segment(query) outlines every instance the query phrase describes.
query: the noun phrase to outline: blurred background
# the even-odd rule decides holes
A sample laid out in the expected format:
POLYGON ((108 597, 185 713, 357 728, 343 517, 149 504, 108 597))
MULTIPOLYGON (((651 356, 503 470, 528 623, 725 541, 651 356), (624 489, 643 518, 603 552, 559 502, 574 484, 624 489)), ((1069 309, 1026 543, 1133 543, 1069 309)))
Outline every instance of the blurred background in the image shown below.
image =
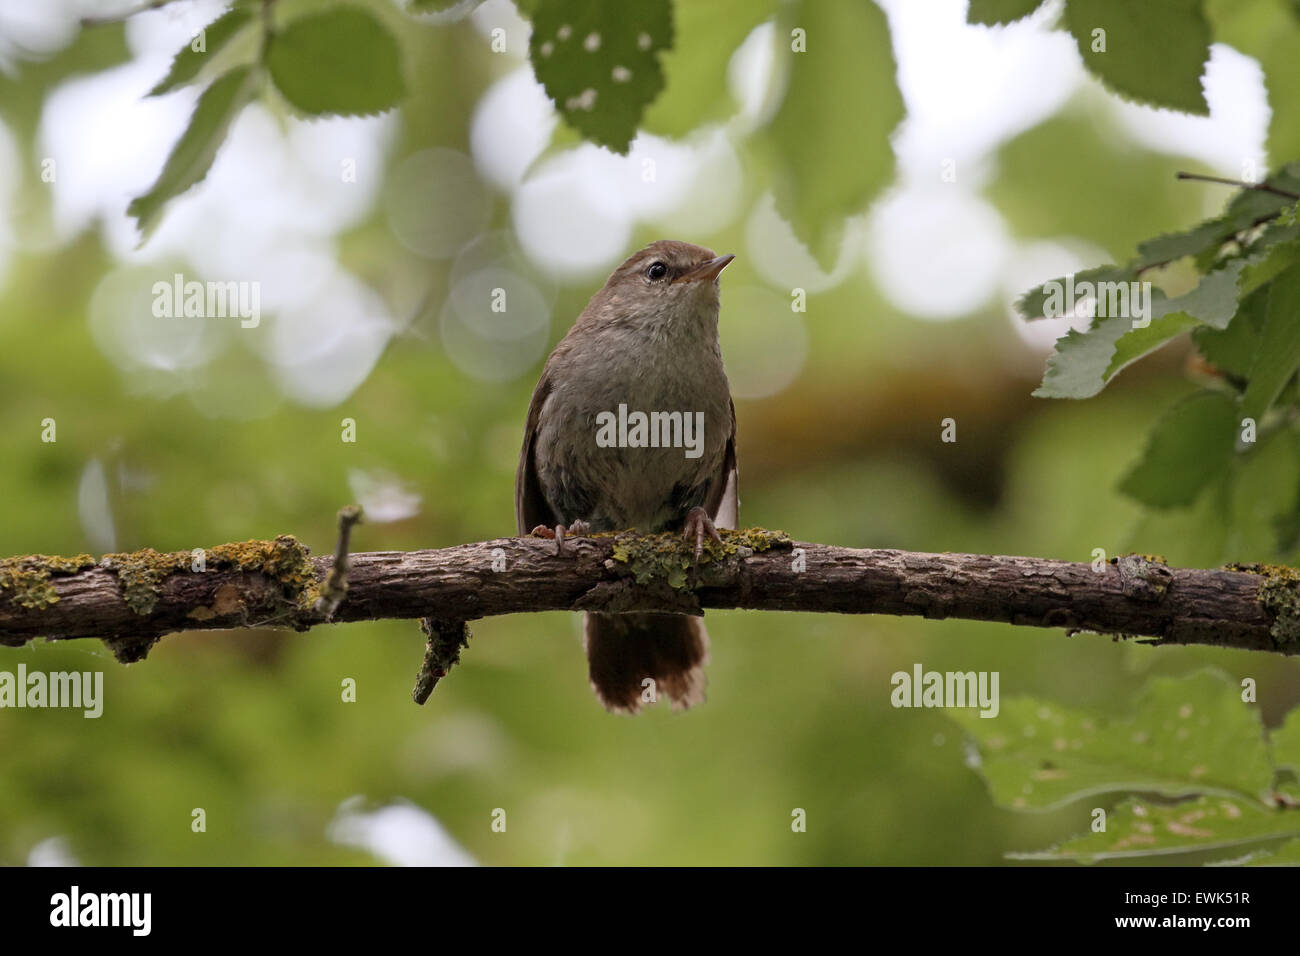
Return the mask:
MULTIPOLYGON (((836 259, 819 265, 775 208, 760 133, 779 97, 770 21, 718 37, 698 88, 653 105, 626 157, 583 143, 561 126, 527 59, 529 24, 507 0, 415 19, 386 0, 364 4, 397 33, 409 97, 379 117, 300 119, 268 96, 242 110, 205 181, 170 205, 143 245, 125 206, 154 181, 197 101, 193 88, 145 99, 180 48, 225 5, 191 0, 113 20, 132 4, 0 0, 0 556, 200 547, 291 532, 320 554, 334 547, 336 509, 356 500, 367 510, 355 550, 434 548, 513 533, 513 477, 528 399, 546 355, 615 265, 646 241, 674 237, 738 256, 722 277, 721 339, 737 407, 743 522, 843 546, 1033 555, 1089 562, 1095 550, 1160 552, 1176 565, 1220 562, 1224 541, 1206 542, 1194 511, 1150 515, 1114 490, 1170 398, 1189 391, 1180 345, 1131 368, 1098 398, 1076 403, 1030 398, 1065 320, 1025 323, 1010 306, 1026 288, 1064 273, 1130 257, 1138 240, 1193 224, 1223 207, 1229 190, 1174 180, 1179 168, 1235 177, 1285 159, 1265 153, 1270 108, 1258 62, 1215 43, 1204 82, 1211 115, 1197 118, 1121 102, 1088 76, 1054 4, 1002 30, 967 26, 965 0, 884 0, 906 116, 893 135, 893 183, 868 209, 850 209, 836 259), (260 283, 262 321, 158 319, 150 311, 153 283, 174 276, 260 283), (340 442, 343 418, 356 420, 356 443, 340 442), (952 417, 958 441, 940 442, 941 420, 952 417), (41 442, 42 420, 57 421, 57 442, 41 442), (506 289, 508 311, 490 310, 494 288, 506 289), (82 26, 88 7, 111 22, 82 26)), ((712 611, 708 703, 685 715, 654 708, 634 719, 605 715, 588 686, 575 614, 541 614, 477 621, 461 663, 421 709, 409 700, 424 644, 415 622, 350 623, 300 635, 258 631, 167 636, 144 663, 123 668, 96 642, 0 649, 0 669, 103 670, 104 713, 0 711, 0 863, 169 864, 984 864, 1065 839, 1088 824, 1079 808, 1022 815, 995 806, 968 760, 961 729, 940 712, 892 709, 890 675, 898 670, 998 670, 1003 692, 1121 716, 1152 674, 1185 674, 1209 665, 1257 680, 1266 723, 1300 699, 1297 663, 1240 651, 1135 647, 1100 637, 956 621, 712 611), (791 832, 793 809, 807 811, 807 833, 791 832), (206 833, 191 832, 192 809, 206 810, 206 833)), ((1245 488, 1232 507, 1232 558, 1270 559, 1272 541, 1245 488)))

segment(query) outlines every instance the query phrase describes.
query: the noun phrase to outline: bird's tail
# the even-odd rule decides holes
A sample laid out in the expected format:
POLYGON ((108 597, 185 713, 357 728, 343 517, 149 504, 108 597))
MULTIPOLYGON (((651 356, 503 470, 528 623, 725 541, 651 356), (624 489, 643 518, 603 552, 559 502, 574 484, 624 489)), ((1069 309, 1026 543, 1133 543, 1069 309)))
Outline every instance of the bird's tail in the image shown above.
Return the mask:
POLYGON ((612 712, 635 713, 643 706, 664 697, 669 699, 675 709, 684 709, 703 701, 705 684, 704 667, 708 657, 708 636, 700 617, 662 613, 644 612, 620 614, 589 613, 584 616, 584 642, 589 662, 590 681, 599 699, 612 712))

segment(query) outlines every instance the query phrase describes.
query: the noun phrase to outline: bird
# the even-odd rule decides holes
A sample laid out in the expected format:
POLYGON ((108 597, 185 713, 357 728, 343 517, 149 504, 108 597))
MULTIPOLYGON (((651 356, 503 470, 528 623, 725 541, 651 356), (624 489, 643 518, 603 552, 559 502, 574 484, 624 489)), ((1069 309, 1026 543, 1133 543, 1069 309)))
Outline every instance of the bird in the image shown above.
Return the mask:
MULTIPOLYGON (((739 509, 735 411, 719 342, 720 273, 734 258, 685 241, 658 240, 635 252, 614 270, 546 360, 528 408, 515 485, 516 533, 556 539, 557 554, 564 554, 564 538, 609 531, 676 532, 692 544, 698 562, 706 538, 720 541, 718 529, 736 529, 739 509)), ((709 638, 700 617, 660 612, 584 613, 583 636, 591 686, 607 711, 632 714, 665 696, 676 711, 703 702, 709 638)))

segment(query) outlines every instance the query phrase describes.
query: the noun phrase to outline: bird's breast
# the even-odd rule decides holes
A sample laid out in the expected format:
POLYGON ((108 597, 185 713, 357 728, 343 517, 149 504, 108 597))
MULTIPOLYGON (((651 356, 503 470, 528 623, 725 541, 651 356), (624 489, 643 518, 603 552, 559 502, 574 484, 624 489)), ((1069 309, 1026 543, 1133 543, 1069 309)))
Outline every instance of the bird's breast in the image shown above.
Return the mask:
POLYGON ((552 506, 568 522, 581 518, 600 531, 634 527, 647 532, 676 526, 691 507, 704 503, 712 482, 719 478, 731 426, 729 390, 720 359, 715 363, 692 356, 689 367, 605 363, 606 374, 558 375, 539 417, 535 459, 541 486, 552 506))

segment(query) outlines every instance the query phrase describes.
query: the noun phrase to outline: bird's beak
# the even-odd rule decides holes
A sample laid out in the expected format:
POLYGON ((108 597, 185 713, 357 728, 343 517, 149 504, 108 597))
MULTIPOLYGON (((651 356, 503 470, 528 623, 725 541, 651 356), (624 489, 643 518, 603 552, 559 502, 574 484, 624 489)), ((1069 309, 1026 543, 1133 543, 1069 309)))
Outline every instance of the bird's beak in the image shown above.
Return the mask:
POLYGON ((723 269, 736 257, 732 253, 727 255, 719 256, 705 262, 688 272, 681 275, 676 281, 694 282, 715 280, 723 269))

